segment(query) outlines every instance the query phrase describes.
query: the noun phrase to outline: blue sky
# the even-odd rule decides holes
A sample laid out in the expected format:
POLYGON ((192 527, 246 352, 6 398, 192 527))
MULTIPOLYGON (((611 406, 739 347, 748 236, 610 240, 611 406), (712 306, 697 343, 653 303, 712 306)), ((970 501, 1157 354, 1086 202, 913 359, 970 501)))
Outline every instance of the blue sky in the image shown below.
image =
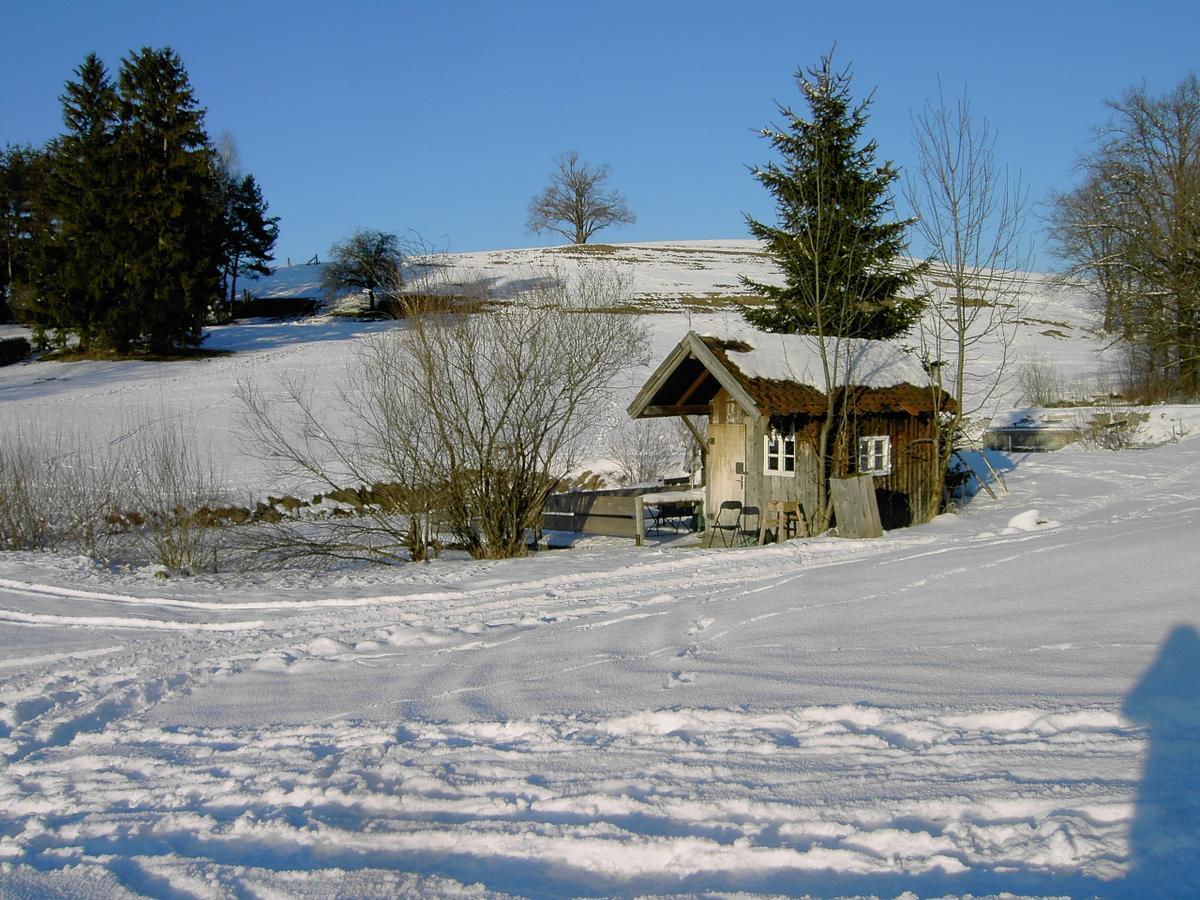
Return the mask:
MULTIPOLYGON (((526 208, 560 153, 574 148, 587 161, 607 164, 639 221, 601 233, 598 240, 642 241, 744 237, 744 213, 770 219, 774 207, 746 166, 769 159, 769 149, 754 130, 775 119, 775 100, 802 106, 791 75, 837 45, 835 60, 852 66, 856 95, 875 90, 869 128, 884 157, 904 168, 912 159, 910 114, 937 91, 938 78, 950 96, 965 89, 977 114, 988 117, 998 133, 997 155, 1025 179, 1035 200, 1072 183, 1074 159, 1106 116, 1104 101, 1144 82, 1153 92, 1168 89, 1196 65, 1200 4, 1180 2, 807 3, 803 2, 553 2, 324 3, 26 2, 7 3, 0 35, 0 143, 41 143, 62 129, 58 96, 87 51, 97 51, 113 71, 132 48, 171 46, 182 55, 213 135, 229 129, 281 224, 278 259, 304 260, 360 227, 419 232, 427 241, 450 250, 500 249, 560 242, 525 232, 526 208)), ((1045 268, 1055 261, 1042 249, 1036 263, 1045 268)))

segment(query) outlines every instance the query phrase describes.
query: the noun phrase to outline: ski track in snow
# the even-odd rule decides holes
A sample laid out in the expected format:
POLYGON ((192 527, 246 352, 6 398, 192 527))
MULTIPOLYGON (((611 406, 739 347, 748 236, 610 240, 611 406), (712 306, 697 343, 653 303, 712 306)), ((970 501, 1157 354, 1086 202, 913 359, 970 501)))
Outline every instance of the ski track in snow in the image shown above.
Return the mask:
MULTIPOLYGON (((696 894, 712 891, 816 895, 991 894, 1140 896, 1129 884, 1145 769, 1153 764, 1154 729, 1122 717, 1126 698, 1173 625, 1196 623, 1194 559, 1200 512, 1200 440, 1146 453, 1065 453, 1016 458, 1000 500, 978 497, 969 514, 870 541, 811 539, 757 550, 589 550, 508 564, 451 562, 363 575, 167 581, 0 553, 0 898, 44 895, 216 897, 696 894)), ((397 325, 319 322, 236 325, 214 330, 213 343, 239 351, 228 357, 177 364, 99 363, 6 368, 0 379, 8 423, 56 418, 118 443, 134 436, 131 423, 192 418, 223 453, 237 409, 230 390, 239 377, 312 372, 330 392, 361 334, 397 325)), ((773 278, 755 244, 620 248, 636 264, 637 296, 669 298, 730 292, 736 270, 773 278)), ((1074 335, 1065 343, 1024 324, 1017 346, 1062 361, 1071 377, 1091 376, 1099 348, 1082 293, 1053 295, 1034 277, 1030 295, 1074 335)), ((659 359, 686 329, 726 326, 737 314, 668 312, 649 318, 659 359)), ((529 258, 518 252, 463 256, 505 281, 529 258)), ((1149 892, 1200 896, 1196 872, 1178 871, 1149 892)), ((231 487, 261 484, 252 461, 221 468, 231 487)), ((1184 860, 1200 851, 1195 828, 1171 833, 1184 860)), ((1194 795, 1196 766, 1159 789, 1194 795)), ((1194 724, 1183 742, 1200 759, 1194 724)))
MULTIPOLYGON (((1172 526, 1121 506, 1135 493, 1115 491, 1107 503, 1090 500, 1055 514, 1064 524, 1038 532, 932 535, 916 529, 877 543, 818 539, 762 549, 645 553, 627 564, 511 581, 491 574, 452 588, 370 596, 231 601, 150 596, 3 578, 0 605, 69 600, 79 615, 0 611, 8 623, 96 631, 104 646, 0 664, 0 879, 37 884, 39 870, 67 879, 81 872, 137 892, 218 896, 262 889, 294 893, 304 872, 306 889, 386 885, 416 893, 684 893, 703 889, 817 893, 923 891, 1100 893, 1124 872, 1144 734, 1110 706, 1058 704, 982 709, 902 707, 857 703, 773 709, 692 706, 687 695, 706 680, 701 664, 735 634, 823 609, 851 617, 883 600, 870 588, 823 600, 798 589, 824 572, 899 572, 892 596, 923 592, 983 568, 1011 568, 1086 540, 1121 541, 1129 532, 1113 525, 1172 526), (664 660, 661 705, 612 715, 578 712, 450 720, 396 717, 394 702, 299 724, 162 724, 154 710, 248 676, 293 679, 344 668, 504 653, 513 642, 536 643, 570 628, 584 640, 622 628, 657 629, 660 621, 675 639, 595 656, 533 677, 566 678, 618 661, 664 660), (755 611, 746 604, 790 594, 804 598, 755 611)), ((504 692, 503 683, 456 675, 436 682, 445 694, 504 692)), ((1042 642, 1027 651, 1059 654, 1086 649, 1076 642, 1042 642)), ((1194 464, 1160 482, 1164 494, 1189 481, 1194 464)), ((1187 516, 1197 497, 1190 491, 1181 501, 1187 516)))

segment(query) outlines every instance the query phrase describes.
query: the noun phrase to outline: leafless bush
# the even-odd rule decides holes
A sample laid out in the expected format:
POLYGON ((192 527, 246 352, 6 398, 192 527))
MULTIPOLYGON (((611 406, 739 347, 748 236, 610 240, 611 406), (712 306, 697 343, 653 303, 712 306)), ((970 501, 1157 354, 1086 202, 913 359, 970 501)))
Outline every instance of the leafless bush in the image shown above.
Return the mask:
POLYGON ((219 499, 211 466, 201 461, 194 434, 180 424, 144 424, 128 429, 131 437, 123 442, 110 442, 99 436, 42 428, 5 428, 0 434, 0 548, 56 550, 70 548, 98 559, 132 549, 138 557, 146 558, 135 548, 140 544, 152 559, 175 571, 192 572, 212 563, 219 530, 205 525, 196 513, 206 506, 216 506, 219 499))
POLYGON ((108 537, 106 518, 116 506, 125 467, 118 453, 98 450, 79 436, 38 427, 22 428, 6 427, 0 435, 0 547, 8 549, 56 549, 74 547, 91 556, 104 556, 108 537))
POLYGON ((0 439, 0 545, 7 549, 53 549, 62 538, 53 520, 51 500, 53 495, 50 485, 53 478, 46 461, 44 449, 19 432, 7 431, 0 439))
POLYGON ((138 427, 127 451, 128 483, 125 503, 127 516, 136 516, 140 521, 135 532, 156 562, 173 571, 189 574, 216 565, 221 530, 208 524, 198 513, 203 508, 219 506, 223 498, 210 460, 204 459, 199 451, 194 429, 175 421, 164 421, 138 427))
POLYGON ((509 305, 482 315, 410 316, 403 327, 364 339, 334 409, 321 407, 303 386, 284 383, 282 393, 271 397, 250 383, 238 386, 256 451, 279 464, 284 471, 324 484, 385 482, 401 486, 409 501, 399 516, 380 509, 342 522, 327 546, 309 546, 312 553, 333 552, 355 557, 394 560, 420 549, 433 517, 476 557, 506 557, 525 553, 527 532, 536 525, 547 493, 576 463, 585 438, 606 410, 615 379, 646 358, 646 340, 638 319, 600 311, 617 305, 625 286, 614 274, 595 270, 572 281, 544 278, 509 305))
POLYGON ((370 356, 359 355, 350 382, 330 397, 321 398, 313 382, 284 376, 271 390, 249 381, 239 383, 236 392, 244 407, 243 423, 249 451, 272 463, 281 477, 321 487, 335 504, 327 524, 290 518, 260 523, 252 548, 260 559, 321 561, 366 560, 392 562, 427 559, 439 551, 432 515, 439 494, 436 486, 425 480, 403 446, 387 437, 391 429, 402 427, 395 414, 396 400, 374 409, 359 396, 370 376, 370 356), (361 489, 375 484, 381 491, 361 489))
POLYGON ((1020 367, 1018 373, 1018 386, 1025 401, 1033 406, 1048 407, 1062 404, 1068 394, 1066 379, 1061 369, 1046 357, 1038 355, 1030 355, 1020 367))
POLYGON ((1144 446, 1146 437, 1145 429, 1149 419, 1149 413, 1126 408, 1110 401, 1077 416, 1076 423, 1081 435, 1079 445, 1086 449, 1124 450, 1144 446))
POLYGON ((660 479, 673 464, 678 464, 683 454, 683 446, 679 430, 664 418, 629 420, 610 431, 608 439, 608 453, 617 466, 617 477, 620 484, 627 485, 651 482, 660 479))

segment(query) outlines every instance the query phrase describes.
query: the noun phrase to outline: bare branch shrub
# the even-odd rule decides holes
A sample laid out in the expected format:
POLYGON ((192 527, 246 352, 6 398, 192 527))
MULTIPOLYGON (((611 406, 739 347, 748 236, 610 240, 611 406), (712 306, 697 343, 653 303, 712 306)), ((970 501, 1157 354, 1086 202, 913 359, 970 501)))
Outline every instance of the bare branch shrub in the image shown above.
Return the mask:
MULTIPOLYGON (((617 466, 617 477, 620 484, 629 485, 656 481, 660 479, 673 464, 678 464, 683 455, 683 436, 677 427, 660 418, 628 420, 609 432, 607 445, 609 455, 617 466)), ((691 434, 687 434, 687 441, 692 442, 691 434)))
POLYGON ((411 461, 443 491, 445 523, 459 542, 477 557, 508 557, 526 553, 526 533, 537 525, 547 493, 578 461, 586 439, 614 402, 613 387, 621 375, 647 359, 647 341, 639 319, 602 310, 618 307, 628 289, 615 272, 587 268, 577 278, 543 281, 505 309, 484 315, 414 318, 410 328, 380 336, 367 344, 356 392, 361 402, 355 411, 374 436, 388 438, 387 454, 411 461))
POLYGON ((105 555, 108 544, 107 516, 113 511, 122 492, 124 462, 116 451, 100 451, 77 435, 36 427, 29 429, 6 427, 0 434, 0 549, 58 549, 71 546, 92 557, 105 555))
POLYGON ((507 306, 484 314, 409 315, 402 327, 364 339, 334 408, 320 406, 302 385, 284 383, 282 392, 270 397, 252 384, 239 385, 250 435, 259 452, 291 473, 328 486, 392 484, 403 499, 396 508, 362 508, 361 515, 332 522, 327 537, 306 545, 309 552, 391 561, 422 557, 433 517, 473 556, 495 558, 524 554, 527 532, 536 526, 547 493, 575 464, 588 436, 613 404, 612 389, 620 375, 646 359, 646 338, 638 318, 600 311, 618 306, 626 286, 608 271, 586 270, 574 280, 545 279, 507 306))
POLYGON ((1018 386, 1024 401, 1033 406, 1046 407, 1061 405, 1065 402, 1068 393, 1066 380, 1062 370, 1049 359, 1040 355, 1032 354, 1020 366, 1017 374, 1018 386))
POLYGON ((128 450, 127 515, 135 515, 142 520, 135 532, 157 562, 173 571, 191 574, 215 564, 222 531, 203 520, 198 512, 204 508, 220 505, 223 498, 210 460, 203 459, 198 451, 195 431, 180 422, 162 421, 139 428, 128 450))
POLYGON ((1076 424, 1081 434, 1079 445, 1086 449, 1123 450, 1146 445, 1146 426, 1149 420, 1149 412, 1128 409, 1123 405, 1109 401, 1097 409, 1076 417, 1076 424))
POLYGON ((373 375, 370 349, 374 339, 367 339, 347 379, 332 397, 321 398, 312 381, 285 376, 269 391, 250 381, 240 382, 235 392, 244 407, 243 423, 249 451, 273 464, 281 477, 321 488, 336 504, 330 511, 334 518, 325 524, 286 519, 261 523, 254 549, 260 557, 317 561, 360 560, 391 562, 426 560, 440 550, 433 527, 433 511, 440 491, 407 454, 409 448, 391 436, 405 426, 400 415, 409 398, 385 398, 377 408, 363 396, 373 375))

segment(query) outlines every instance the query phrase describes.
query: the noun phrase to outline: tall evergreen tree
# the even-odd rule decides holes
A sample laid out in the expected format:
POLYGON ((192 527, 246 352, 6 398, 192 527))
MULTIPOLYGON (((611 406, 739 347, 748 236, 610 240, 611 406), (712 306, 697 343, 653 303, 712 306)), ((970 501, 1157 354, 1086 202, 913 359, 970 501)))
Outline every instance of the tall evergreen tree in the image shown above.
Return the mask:
POLYGON ((798 71, 795 77, 810 111, 806 119, 782 104, 778 106, 786 127, 766 127, 762 132, 782 159, 752 169, 754 176, 776 199, 778 224, 768 225, 746 216, 751 233, 764 242, 784 273, 785 286, 770 285, 743 278, 743 284, 769 300, 769 305, 742 310, 747 320, 760 329, 773 332, 817 334, 834 337, 890 338, 905 332, 919 317, 925 300, 913 290, 924 267, 908 265, 901 257, 907 246, 905 235, 910 222, 890 220, 894 205, 889 188, 899 173, 889 162, 876 166, 876 142, 861 140, 871 98, 855 104, 851 95, 849 70, 833 71, 831 56, 825 56, 818 67, 798 71))
POLYGON ((39 302, 35 317, 40 325, 57 329, 62 339, 67 331, 73 331, 86 349, 111 314, 110 307, 119 306, 125 292, 119 244, 122 223, 120 216, 124 193, 115 142, 117 95, 103 62, 92 52, 76 70, 76 80, 67 82, 61 99, 66 132, 49 144, 46 182, 43 200, 48 221, 39 241, 39 302))
POLYGON ((231 305, 236 298, 237 281, 240 274, 247 272, 265 275, 270 274, 269 262, 273 259, 273 250, 278 234, 278 217, 267 216, 268 206, 253 175, 247 175, 242 178, 230 178, 225 183, 224 249, 226 282, 228 286, 228 300, 231 305))
POLYGON ((126 264, 128 309, 104 323, 115 347, 123 351, 140 339, 151 352, 166 352, 174 347, 198 345, 202 338, 201 329, 210 308, 221 296, 220 273, 224 204, 203 123, 204 112, 198 106, 180 57, 173 50, 144 48, 124 60, 119 77, 119 114, 116 146, 128 173, 124 259, 126 264))
POLYGON ((13 313, 13 299, 20 287, 30 284, 34 270, 36 224, 35 217, 36 201, 44 171, 44 156, 31 147, 10 145, 0 151, 0 322, 11 320, 13 313))

